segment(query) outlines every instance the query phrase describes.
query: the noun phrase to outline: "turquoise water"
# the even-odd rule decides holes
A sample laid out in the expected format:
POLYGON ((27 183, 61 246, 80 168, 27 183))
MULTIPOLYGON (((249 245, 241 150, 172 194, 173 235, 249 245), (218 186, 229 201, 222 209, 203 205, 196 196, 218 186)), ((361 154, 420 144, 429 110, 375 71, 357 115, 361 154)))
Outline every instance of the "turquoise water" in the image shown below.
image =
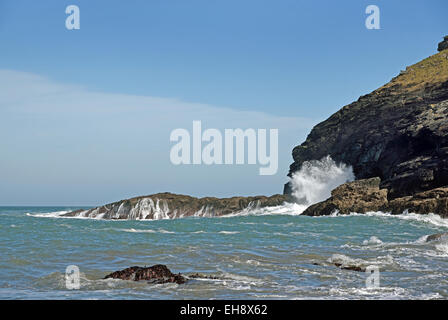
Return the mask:
POLYGON ((425 243, 425 235, 448 231, 448 223, 435 216, 405 215, 394 217, 385 214, 359 215, 340 217, 309 217, 293 215, 252 215, 221 218, 189 218, 173 220, 143 221, 112 221, 55 217, 48 213, 78 209, 57 207, 0 207, 0 270, 0 299, 264 299, 378 299, 448 299, 448 243, 441 241, 425 243), (191 280, 184 285, 168 284, 159 285, 111 279, 101 280, 107 273, 135 265, 148 265, 165 264, 173 271, 186 274, 196 272, 206 275, 215 275, 218 279, 191 280), (330 264, 337 261, 365 266, 374 264, 380 268, 380 288, 366 289, 366 273, 340 269, 330 264), (67 290, 65 284, 65 270, 68 265, 77 265, 81 273, 81 286, 79 290, 67 290))

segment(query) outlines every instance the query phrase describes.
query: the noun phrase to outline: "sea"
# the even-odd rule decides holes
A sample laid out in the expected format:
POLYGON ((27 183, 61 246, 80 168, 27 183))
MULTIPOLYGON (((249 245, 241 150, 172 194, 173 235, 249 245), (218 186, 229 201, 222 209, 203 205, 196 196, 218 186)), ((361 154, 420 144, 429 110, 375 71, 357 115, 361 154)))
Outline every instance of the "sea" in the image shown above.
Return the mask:
POLYGON ((446 239, 426 242, 427 235, 448 232, 448 221, 436 215, 421 215, 409 213, 394 216, 380 212, 320 217, 309 217, 298 214, 294 206, 224 217, 194 217, 160 220, 107 220, 83 218, 65 218, 60 215, 80 207, 0 207, 0 299, 448 299, 448 243, 446 239), (187 275, 197 273, 205 277, 191 280, 184 284, 158 284, 103 278, 109 273, 132 266, 149 266, 164 263, 172 272, 187 275), (75 288, 67 284, 69 278, 68 270, 74 266, 79 270, 79 287, 75 288), (335 264, 368 268, 367 272, 342 269, 335 264))
POLYGON ((333 299, 448 299, 448 237, 441 237, 434 241, 427 241, 429 235, 448 232, 448 221, 435 214, 422 215, 406 212, 397 216, 382 212, 342 215, 336 211, 329 216, 308 217, 302 214, 308 206, 331 196, 331 190, 343 183, 355 179, 352 168, 343 164, 336 164, 329 156, 320 160, 306 163, 291 178, 293 202, 274 207, 243 210, 227 216, 215 217, 197 216, 171 219, 166 215, 155 215, 166 219, 154 220, 108 220, 81 216, 63 217, 64 213, 89 207, 0 207, 0 299, 333 299), (103 278, 109 273, 132 266, 150 266, 163 263, 174 273, 181 273, 186 276, 200 274, 183 284, 162 284, 103 278))

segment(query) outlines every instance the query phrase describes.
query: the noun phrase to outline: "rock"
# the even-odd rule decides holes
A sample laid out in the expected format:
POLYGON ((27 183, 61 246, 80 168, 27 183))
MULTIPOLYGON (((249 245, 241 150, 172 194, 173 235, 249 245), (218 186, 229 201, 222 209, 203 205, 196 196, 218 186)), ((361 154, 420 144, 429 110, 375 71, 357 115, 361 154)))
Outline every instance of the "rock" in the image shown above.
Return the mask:
MULTIPOLYGON (((365 272, 366 270, 366 268, 362 266, 356 265, 349 265, 336 262, 330 262, 330 265, 333 265, 343 270, 347 270, 361 272, 365 272)), ((320 263, 314 262, 313 265, 320 266, 327 266, 327 265, 320 263)))
POLYGON ((444 238, 448 238, 448 233, 439 233, 437 234, 430 235, 426 238, 426 242, 436 241, 440 240, 444 238))
POLYGON ((438 51, 440 52, 444 50, 448 49, 448 36, 445 36, 443 41, 438 44, 438 51))
POLYGON ((193 274, 187 274, 188 278, 195 279, 201 279, 220 280, 228 280, 230 279, 225 277, 219 276, 203 274, 195 273, 193 274))
POLYGON ((301 215, 313 216, 330 215, 336 211, 340 214, 350 214, 351 212, 364 213, 371 211, 378 211, 384 208, 387 204, 387 189, 379 189, 380 181, 379 177, 369 179, 359 180, 343 184, 332 191, 331 196, 328 200, 315 204, 307 208, 301 215))
POLYGON ((448 187, 438 188, 414 194, 415 195, 392 199, 389 202, 387 189, 380 189, 380 180, 377 176, 376 178, 358 180, 346 183, 333 190, 330 198, 326 200, 313 205, 307 208, 301 215, 314 216, 318 216, 329 215, 335 212, 342 214, 349 214, 353 212, 362 213, 377 211, 389 212, 393 214, 401 214, 406 211, 422 214, 426 214, 431 213, 438 214, 442 217, 448 217, 448 187))
POLYGON ((182 284, 186 282, 186 278, 179 274, 174 274, 164 265, 156 265, 149 267, 141 267, 135 266, 131 267, 118 271, 112 273, 105 276, 104 279, 112 278, 116 279, 127 280, 139 281, 144 280, 149 281, 152 283, 173 283, 182 284))
MULTIPOLYGON (((329 118, 314 127, 304 143, 294 148, 292 153, 294 161, 290 166, 289 177, 300 168, 305 161, 318 160, 329 155, 338 163, 342 162, 352 166, 357 179, 366 179, 374 177, 381 177, 380 189, 388 189, 388 200, 412 195, 437 188, 448 186, 448 66, 447 51, 443 51, 427 58, 407 68, 406 72, 399 75, 385 85, 344 107, 329 118)), ((285 185, 284 194, 291 194, 291 185, 285 185)), ((445 48, 446 39, 439 48, 445 48)))
POLYGON ((403 197, 394 199, 390 201, 387 206, 384 210, 392 213, 393 214, 400 214, 407 210, 407 211, 415 213, 423 214, 434 213, 439 215, 444 218, 448 217, 448 186, 443 188, 438 188, 423 192, 418 193, 412 196, 403 197))
POLYGON ((340 268, 344 270, 348 270, 360 272, 365 272, 366 270, 366 268, 364 267, 353 265, 345 265, 338 263, 334 263, 335 266, 340 268))
POLYGON ((274 195, 269 197, 263 196, 220 198, 209 197, 201 198, 197 198, 189 196, 169 193, 159 193, 154 195, 144 196, 124 200, 87 210, 78 210, 64 214, 63 216, 72 217, 84 217, 108 219, 169 219, 192 216, 210 217, 226 215, 239 212, 246 210, 253 210, 268 206, 278 206, 290 200, 290 196, 286 195, 274 195))

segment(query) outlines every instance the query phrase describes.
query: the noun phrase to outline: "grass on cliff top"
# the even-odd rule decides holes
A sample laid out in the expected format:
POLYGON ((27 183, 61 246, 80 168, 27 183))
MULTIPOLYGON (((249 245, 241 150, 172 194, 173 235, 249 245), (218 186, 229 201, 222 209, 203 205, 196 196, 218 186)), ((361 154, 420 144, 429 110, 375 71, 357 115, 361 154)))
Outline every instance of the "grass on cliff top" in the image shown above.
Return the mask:
POLYGON ((448 81, 448 49, 442 51, 423 60, 411 66, 406 68, 406 70, 387 84, 379 89, 387 88, 398 85, 409 91, 414 91, 422 89, 426 86, 448 81))

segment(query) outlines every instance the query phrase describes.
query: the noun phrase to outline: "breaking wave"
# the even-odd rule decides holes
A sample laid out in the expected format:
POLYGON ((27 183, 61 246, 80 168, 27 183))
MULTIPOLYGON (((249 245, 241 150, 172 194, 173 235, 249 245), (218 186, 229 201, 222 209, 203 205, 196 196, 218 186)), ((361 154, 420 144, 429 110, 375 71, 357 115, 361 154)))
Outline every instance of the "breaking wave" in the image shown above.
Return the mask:
POLYGON ((293 174, 291 181, 293 194, 297 202, 297 203, 308 206, 327 199, 331 196, 331 191, 342 184, 354 180, 355 178, 352 167, 342 163, 338 164, 329 156, 327 156, 318 161, 319 160, 308 161, 303 163, 301 169, 293 174))

